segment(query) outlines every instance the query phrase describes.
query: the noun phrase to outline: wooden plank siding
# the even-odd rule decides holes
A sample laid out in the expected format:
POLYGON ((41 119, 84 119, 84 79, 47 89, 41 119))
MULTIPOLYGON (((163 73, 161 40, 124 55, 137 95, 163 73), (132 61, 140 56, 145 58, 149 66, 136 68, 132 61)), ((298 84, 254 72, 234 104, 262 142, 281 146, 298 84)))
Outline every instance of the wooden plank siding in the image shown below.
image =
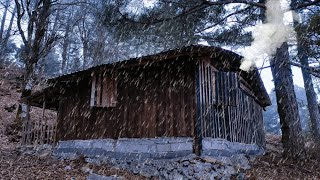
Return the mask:
MULTIPOLYGON (((57 133, 57 140, 85 139, 104 138, 114 138, 125 137, 130 138, 147 137, 151 138, 156 137, 171 137, 175 136, 184 137, 193 137, 194 131, 193 131, 195 115, 195 100, 194 69, 195 65, 193 61, 186 59, 179 59, 173 61, 157 63, 151 66, 146 66, 121 69, 117 70, 117 103, 115 107, 90 107, 91 91, 92 87, 91 82, 91 77, 85 78, 79 82, 76 92, 75 89, 66 90, 65 98, 61 101, 59 115, 57 133)), ((101 79, 95 81, 105 81, 102 76, 101 79)), ((103 92, 101 96, 105 96, 103 92)))
POLYGON ((197 72, 198 77, 197 78, 197 116, 199 128, 198 129, 198 136, 200 139, 204 137, 221 138, 233 142, 238 142, 250 144, 255 143, 264 147, 265 142, 263 125, 262 108, 252 97, 247 94, 248 89, 243 89, 237 73, 235 72, 229 72, 217 71, 211 64, 206 61, 199 61, 197 72))

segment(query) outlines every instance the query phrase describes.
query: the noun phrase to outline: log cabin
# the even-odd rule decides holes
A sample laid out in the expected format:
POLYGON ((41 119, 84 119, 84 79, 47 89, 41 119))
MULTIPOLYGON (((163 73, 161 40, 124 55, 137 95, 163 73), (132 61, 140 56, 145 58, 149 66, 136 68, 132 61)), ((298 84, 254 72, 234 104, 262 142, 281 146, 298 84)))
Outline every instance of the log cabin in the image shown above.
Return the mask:
POLYGON ((56 153, 80 153, 90 156, 99 155, 165 158, 180 156, 192 153, 200 154, 229 153, 261 153, 265 146, 263 119, 263 109, 271 103, 257 69, 253 69, 249 72, 244 72, 239 69, 242 57, 236 53, 217 47, 197 45, 193 45, 152 55, 104 64, 80 71, 49 79, 47 88, 32 94, 28 99, 32 106, 42 107, 45 103, 45 109, 53 109, 58 112, 55 139, 57 143, 56 148, 56 153))

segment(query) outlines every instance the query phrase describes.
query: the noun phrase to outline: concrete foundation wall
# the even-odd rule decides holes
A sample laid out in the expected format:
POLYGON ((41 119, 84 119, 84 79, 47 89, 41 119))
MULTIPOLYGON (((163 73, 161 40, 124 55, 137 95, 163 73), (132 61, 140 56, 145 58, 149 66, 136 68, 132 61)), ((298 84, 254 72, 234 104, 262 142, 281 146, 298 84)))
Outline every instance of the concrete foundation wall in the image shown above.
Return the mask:
POLYGON ((236 142, 231 142, 224 139, 216 138, 203 138, 202 143, 202 155, 209 155, 214 156, 219 155, 230 156, 236 154, 256 155, 261 155, 264 153, 264 149, 255 144, 247 144, 236 142))
MULTIPOLYGON (((60 140, 54 150, 54 155, 61 158, 68 159, 77 158, 77 156, 82 155, 89 157, 97 157, 101 156, 106 157, 110 157, 118 159, 141 159, 150 158, 159 159, 180 157, 188 155, 193 153, 193 139, 190 137, 177 137, 175 138, 121 138, 116 140, 112 139, 75 140, 61 141, 60 140)), ((217 156, 231 156, 237 154, 256 155, 260 155, 264 153, 264 149, 255 144, 247 144, 234 142, 230 142, 224 139, 204 138, 202 141, 202 155, 217 156)))
POLYGON ((104 156, 118 158, 116 159, 147 158, 172 158, 192 154, 193 150, 193 138, 177 137, 175 138, 121 138, 116 140, 112 139, 103 139, 85 140, 81 140, 59 141, 54 151, 54 155, 59 157, 66 158, 71 158, 78 155, 82 154, 88 157, 104 156))

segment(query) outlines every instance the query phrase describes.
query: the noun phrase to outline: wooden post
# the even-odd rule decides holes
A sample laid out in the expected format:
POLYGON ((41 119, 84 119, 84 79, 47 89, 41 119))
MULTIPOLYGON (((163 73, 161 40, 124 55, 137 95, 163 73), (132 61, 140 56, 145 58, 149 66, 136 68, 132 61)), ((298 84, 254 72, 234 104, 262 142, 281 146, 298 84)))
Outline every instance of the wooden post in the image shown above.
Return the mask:
POLYGON ((195 99, 195 106, 196 104, 195 110, 196 108, 195 118, 193 124, 194 122, 193 128, 194 126, 194 153, 199 156, 201 155, 202 143, 201 123, 201 102, 200 97, 201 99, 201 92, 200 94, 201 88, 200 76, 200 72, 201 70, 199 60, 196 64, 195 73, 195 90, 196 94, 195 99))
POLYGON ((57 127, 57 121, 56 121, 53 126, 53 140, 52 144, 55 145, 56 143, 57 127))
POLYGON ((47 123, 47 119, 45 117, 45 112, 46 104, 45 99, 45 95, 44 93, 43 102, 43 108, 42 115, 41 130, 40 128, 41 134, 41 139, 40 137, 41 141, 41 145, 42 145, 44 144, 45 132, 44 133, 45 129, 43 129, 43 122, 45 122, 45 127, 47 123))
MULTIPOLYGON (((31 133, 30 130, 31 126, 30 119, 30 113, 28 113, 26 119, 26 128, 27 132, 26 137, 26 144, 29 143, 30 143, 30 137, 31 133)), ((27 111, 28 112, 30 112, 30 107, 29 103, 30 104, 28 100, 27 101, 26 105, 27 111)))

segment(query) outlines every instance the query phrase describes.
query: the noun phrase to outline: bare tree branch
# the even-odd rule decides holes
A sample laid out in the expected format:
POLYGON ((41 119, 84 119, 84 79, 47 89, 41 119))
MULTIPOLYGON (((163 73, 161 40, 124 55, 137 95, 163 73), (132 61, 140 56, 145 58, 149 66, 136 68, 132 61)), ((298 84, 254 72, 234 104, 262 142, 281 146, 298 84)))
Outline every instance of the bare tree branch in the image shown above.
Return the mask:
POLYGON ((262 3, 253 2, 248 0, 226 0, 214 1, 206 0, 202 0, 204 4, 211 5, 209 6, 216 5, 223 5, 235 3, 239 3, 246 4, 252 6, 254 6, 262 8, 266 8, 266 6, 262 3))
POLYGON ((320 67, 311 67, 305 66, 295 62, 290 61, 290 64, 294 66, 302 68, 306 70, 312 75, 316 77, 320 78, 320 67))
POLYGON ((296 5, 297 6, 292 8, 296 10, 299 9, 304 8, 310 6, 316 5, 320 5, 320 0, 313 0, 315 1, 300 4, 296 5))
MULTIPOLYGON (((18 29, 24 44, 27 45, 28 45, 28 42, 26 38, 23 29, 22 31, 21 22, 22 18, 24 15, 25 11, 23 7, 24 6, 20 4, 18 0, 15 0, 16 5, 17 9, 17 23, 18 29)), ((22 0, 21 2, 23 3, 22 0)))

